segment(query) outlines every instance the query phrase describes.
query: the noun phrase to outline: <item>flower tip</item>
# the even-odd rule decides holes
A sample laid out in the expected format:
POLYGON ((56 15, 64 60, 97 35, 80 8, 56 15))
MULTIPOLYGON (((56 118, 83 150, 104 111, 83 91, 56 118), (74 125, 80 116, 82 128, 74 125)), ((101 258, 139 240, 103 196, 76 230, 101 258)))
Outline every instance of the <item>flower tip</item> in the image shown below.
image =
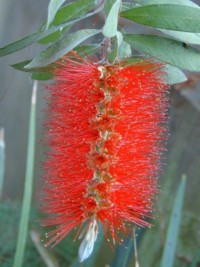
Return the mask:
POLYGON ((80 263, 87 259, 92 253, 94 246, 94 244, 97 238, 98 231, 98 227, 96 219, 95 219, 91 222, 90 223, 88 229, 82 242, 79 248, 79 252, 78 254, 80 263))

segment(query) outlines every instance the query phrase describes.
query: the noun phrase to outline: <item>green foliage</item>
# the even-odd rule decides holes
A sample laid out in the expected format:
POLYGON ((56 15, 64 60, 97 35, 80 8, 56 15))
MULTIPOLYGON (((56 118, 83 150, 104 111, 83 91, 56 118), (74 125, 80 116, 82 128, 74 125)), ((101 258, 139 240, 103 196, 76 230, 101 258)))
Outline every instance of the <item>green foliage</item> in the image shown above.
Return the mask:
POLYGON ((125 11, 120 14, 122 18, 123 17, 138 23, 145 25, 164 29, 181 31, 190 32, 200 32, 200 9, 180 5, 168 4, 161 4, 163 5, 157 4, 159 5, 152 5, 139 7, 125 11))
POLYGON ((166 83, 168 84, 172 84, 181 83, 187 81, 187 78, 183 72, 178 68, 171 65, 166 64, 164 68, 164 71, 166 75, 166 83))
POLYGON ((0 129, 0 198, 1 200, 3 186, 4 178, 5 161, 5 148, 4 133, 4 129, 2 129, 4 128, 0 129))
POLYGON ((71 25, 64 27, 62 27, 58 30, 54 32, 39 40, 38 43, 41 44, 45 45, 49 43, 55 42, 57 40, 62 37, 63 34, 71 28, 71 25))
POLYGON ((21 215, 20 219, 19 232, 17 241, 17 245, 14 260, 14 267, 21 267, 23 262, 26 244, 26 241, 28 233, 28 226, 31 207, 32 194, 33 184, 34 166, 35 146, 35 134, 36 130, 35 128, 36 106, 37 85, 34 81, 33 89, 31 105, 30 117, 29 126, 28 147, 27 156, 27 164, 26 169, 25 184, 23 200, 21 215))
MULTIPOLYGON (((14 65, 12 66, 23 71, 36 72, 36 69, 47 66, 67 53, 72 49, 76 50, 79 45, 87 40, 87 45, 94 45, 87 39, 101 32, 103 39, 99 39, 97 45, 98 49, 84 50, 82 56, 95 53, 100 47, 101 42, 106 43, 105 51, 108 57, 108 61, 112 63, 116 62, 124 58, 132 56, 131 47, 137 49, 143 53, 176 67, 194 71, 200 71, 200 52, 196 49, 182 42, 194 44, 200 44, 200 9, 198 5, 188 0, 179 0, 175 2, 171 0, 137 0, 133 2, 129 2, 118 0, 109 0, 102 4, 102 1, 88 0, 82 0, 72 1, 63 6, 64 0, 53 0, 49 2, 47 21, 40 27, 39 31, 7 46, 0 48, 0 57, 15 52, 36 42, 50 45, 32 59, 26 66, 14 65), (128 19, 141 24, 150 26, 171 37, 170 39, 163 36, 153 35, 127 34, 124 29, 118 29, 118 22, 119 12, 121 17, 128 19), (104 25, 101 29, 83 29, 68 34, 69 29, 76 23, 83 19, 96 14, 100 12, 104 6, 106 17, 104 25)), ((180 71, 172 72, 167 66, 168 80, 171 83, 184 81, 186 76, 180 71), (172 76, 170 79, 170 72, 172 76)), ((32 79, 46 80, 52 77, 46 68, 32 75, 32 79), (45 70, 49 73, 44 74, 45 70)))
POLYGON ((194 48, 189 46, 185 47, 181 42, 167 38, 159 36, 154 35, 136 34, 126 34, 123 39, 128 43, 134 48, 147 54, 159 60, 177 67, 192 71, 200 71, 200 55, 199 51, 194 48))
POLYGON ((104 8, 106 16, 108 16, 108 15, 110 11, 110 10, 115 2, 117 0, 107 0, 106 2, 105 0, 104 7, 104 8))
POLYGON ((48 8, 48 12, 47 23, 46 28, 48 29, 49 26, 52 21, 53 21, 56 14, 58 10, 62 5, 65 1, 66 0, 50 0, 50 2, 48 8))
MULTIPOLYGON (((17 202, 13 203, 13 202, 8 201, 6 202, 1 203, 0 208, 0 219, 1 223, 0 232, 1 239, 0 248, 0 266, 3 267, 10 267, 13 265, 13 261, 15 250, 16 241, 18 228, 18 224, 20 217, 20 210, 21 206, 17 202)), ((25 256, 24 262, 24 266, 35 267, 39 267, 44 266, 42 260, 39 255, 37 251, 34 247, 28 235, 28 240, 27 240, 25 256)), ((31 217, 31 221, 35 216, 33 210, 32 209, 31 217)))
POLYGON ((170 220, 167 233, 163 254, 161 262, 161 267, 173 267, 175 255, 177 241, 180 225, 181 217, 182 213, 182 209, 184 198, 186 182, 186 178, 187 177, 183 176, 176 195, 170 220))
POLYGON ((76 47, 81 43, 90 37, 94 36, 100 32, 99 30, 88 29, 84 29, 68 35, 67 37, 64 36, 63 38, 51 45, 45 50, 43 51, 37 56, 27 65, 26 64, 26 68, 30 68, 43 67, 48 65, 54 61, 55 61, 63 56, 68 52, 76 47))
MULTIPOLYGON (((90 10, 91 10, 92 5, 88 5, 88 1, 84 0, 82 2, 82 0, 75 3, 77 5, 73 6, 69 5, 65 6, 57 12, 57 15, 52 23, 52 25, 58 25, 50 27, 48 30, 45 30, 45 24, 44 24, 40 27, 39 31, 28 36, 20 40, 10 44, 4 47, 0 48, 0 57, 13 53, 22 49, 30 45, 47 37, 50 38, 52 37, 52 34, 58 34, 58 32, 63 31, 64 28, 69 26, 80 20, 85 18, 96 13, 96 12, 90 14, 85 16, 82 16, 90 10), (77 16, 79 17, 77 20, 77 16)), ((98 9, 97 12, 99 11, 98 9)))
POLYGON ((31 77, 33 80, 44 81, 52 79, 54 75, 52 73, 44 72, 35 72, 33 73, 32 73, 31 77))
POLYGON ((180 5, 194 7, 198 7, 198 5, 197 5, 190 0, 175 0, 177 1, 171 0, 137 0, 134 2, 138 2, 136 3, 144 5, 160 4, 171 4, 180 5))
POLYGON ((75 1, 66 5, 57 11, 53 20, 51 24, 51 26, 55 26, 60 25, 70 20, 78 19, 79 20, 83 18, 82 16, 88 12, 95 8, 95 1, 93 0, 78 0, 80 1, 75 1))
POLYGON ((105 37, 109 37, 107 38, 113 37, 117 35, 118 19, 118 14, 120 6, 121 1, 119 0, 117 0, 112 6, 109 12, 104 26, 102 31, 105 37))

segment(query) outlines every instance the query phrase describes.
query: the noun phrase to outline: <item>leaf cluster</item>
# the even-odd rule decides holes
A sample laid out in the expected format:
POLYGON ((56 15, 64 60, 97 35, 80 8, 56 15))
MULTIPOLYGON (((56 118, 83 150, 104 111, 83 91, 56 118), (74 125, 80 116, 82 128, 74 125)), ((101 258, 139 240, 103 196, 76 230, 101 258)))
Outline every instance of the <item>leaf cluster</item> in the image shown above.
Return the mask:
POLYGON ((137 0, 133 1, 115 0, 109 0, 105 1, 97 0, 78 0, 67 3, 63 0, 50 0, 48 8, 48 14, 47 19, 41 26, 38 31, 20 40, 0 48, 0 56, 4 56, 18 51, 34 43, 41 44, 45 46, 42 52, 41 52, 32 59, 12 65, 14 68, 32 73, 32 79, 44 80, 51 79, 52 75, 49 70, 52 63, 60 58, 73 49, 80 51, 83 55, 96 53, 98 51, 102 52, 102 46, 107 57, 106 60, 112 64, 113 63, 124 58, 133 56, 136 50, 144 55, 163 62, 167 64, 168 83, 173 83, 185 81, 186 77, 179 68, 191 71, 200 71, 200 52, 194 45, 200 45, 200 10, 199 6, 189 0, 137 0), (96 16, 105 16, 105 22, 103 27, 93 27, 89 29, 82 28, 77 30, 70 29, 76 24, 81 25, 84 19, 96 16), (141 34, 135 33, 134 29, 135 23, 145 26, 148 33, 150 28, 153 34, 141 34), (101 36, 95 44, 90 38, 95 36, 101 36), (126 30, 126 25, 131 25, 131 32, 126 30), (83 45, 86 40, 87 45, 83 45))

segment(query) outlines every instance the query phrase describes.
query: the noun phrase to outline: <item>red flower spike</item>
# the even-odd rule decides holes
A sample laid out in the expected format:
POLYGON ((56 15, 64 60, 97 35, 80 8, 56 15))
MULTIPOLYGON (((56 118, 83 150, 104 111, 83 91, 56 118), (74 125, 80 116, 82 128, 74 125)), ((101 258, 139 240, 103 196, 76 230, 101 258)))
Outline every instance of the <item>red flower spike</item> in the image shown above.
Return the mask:
POLYGON ((51 94, 49 101, 49 119, 47 123, 47 140, 50 150, 45 166, 45 178, 47 182, 44 189, 45 193, 43 210, 53 216, 43 221, 45 226, 56 226, 56 229, 49 233, 50 240, 46 245, 55 245, 65 237, 73 228, 87 225, 80 235, 85 235, 79 251, 80 262, 84 260, 91 254, 98 231, 98 222, 101 221, 106 237, 121 242, 118 233, 128 234, 131 228, 129 224, 138 225, 143 227, 151 225, 145 218, 151 217, 152 208, 157 192, 157 178, 160 168, 160 159, 167 135, 164 127, 167 118, 166 114, 168 105, 166 93, 168 89, 163 80, 162 65, 148 60, 127 66, 118 65, 108 66, 99 66, 73 52, 70 56, 64 57, 53 71, 55 76, 55 82, 48 87, 51 94))

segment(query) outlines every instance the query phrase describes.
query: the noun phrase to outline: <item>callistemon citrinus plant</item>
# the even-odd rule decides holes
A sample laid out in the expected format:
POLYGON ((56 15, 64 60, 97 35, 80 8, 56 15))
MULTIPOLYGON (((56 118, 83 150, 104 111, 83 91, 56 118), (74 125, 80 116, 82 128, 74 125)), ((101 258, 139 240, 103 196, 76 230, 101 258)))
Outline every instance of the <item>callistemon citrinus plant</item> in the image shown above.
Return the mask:
POLYGON ((80 261, 84 260, 91 254, 98 232, 98 223, 102 224, 105 236, 115 242, 121 243, 120 234, 128 234, 134 225, 149 226, 147 218, 151 216, 152 208, 157 190, 157 178, 160 168, 160 158, 166 137, 164 125, 166 121, 167 101, 166 92, 168 88, 164 82, 162 65, 149 60, 145 60, 128 65, 121 63, 114 65, 99 65, 81 57, 74 52, 68 56, 65 56, 57 65, 53 72, 55 76, 55 82, 49 86, 50 92, 49 114, 47 139, 50 149, 48 158, 45 165, 47 182, 44 189, 46 191, 44 209, 47 213, 53 216, 44 220, 44 226, 56 226, 56 229, 48 233, 49 241, 47 245, 56 244, 60 241, 74 228, 79 228, 79 232, 83 239, 79 252, 80 261))

